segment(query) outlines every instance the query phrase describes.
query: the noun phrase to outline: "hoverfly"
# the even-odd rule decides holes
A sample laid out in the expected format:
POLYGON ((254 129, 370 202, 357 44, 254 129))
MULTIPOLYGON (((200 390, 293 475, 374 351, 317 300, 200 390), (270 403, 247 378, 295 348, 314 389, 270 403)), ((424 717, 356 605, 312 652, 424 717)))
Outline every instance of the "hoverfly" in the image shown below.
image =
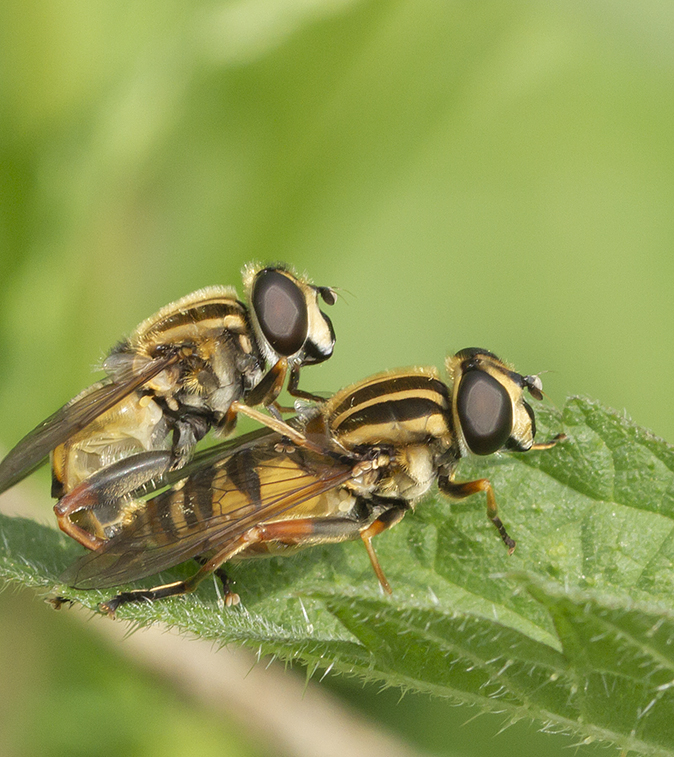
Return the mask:
POLYGON ((335 338, 330 319, 319 309, 318 298, 330 306, 337 300, 333 289, 315 286, 283 266, 265 267, 250 264, 243 271, 248 306, 239 300, 232 287, 214 286, 198 290, 167 306, 143 322, 111 351, 102 366, 109 376, 85 390, 25 436, 0 463, 0 493, 27 476, 52 452, 52 495, 60 500, 56 512, 61 529, 91 549, 109 537, 121 513, 116 503, 126 492, 187 463, 197 442, 212 428, 223 435, 233 431, 237 412, 251 414, 258 420, 275 425, 273 417, 251 410, 252 406, 264 405, 273 412, 277 421, 281 417, 275 403, 288 375, 288 392, 295 397, 320 399, 298 388, 300 368, 324 361, 332 354, 335 338), (101 489, 101 501, 112 490, 95 517, 84 515, 78 525, 68 515, 79 507, 69 496, 84 480, 101 489), (112 463, 128 459, 131 474, 122 482, 109 483, 107 471, 112 463))
MULTIPOLYGON (((127 511, 125 524, 113 538, 80 559, 63 574, 62 581, 78 589, 107 588, 152 575, 194 557, 202 566, 190 579, 152 588, 123 592, 100 606, 111 615, 123 603, 164 598, 192 591, 208 574, 216 573, 224 583, 228 605, 239 598, 229 591, 222 565, 230 560, 361 538, 383 590, 391 591, 372 546, 372 538, 399 522, 437 480, 441 492, 459 499, 484 490, 487 498, 487 513, 510 553, 516 547, 499 518, 494 492, 488 479, 460 482, 453 480, 459 460, 468 454, 487 455, 502 449, 521 451, 550 449, 563 435, 536 445, 534 412, 523 396, 526 389, 535 399, 542 399, 540 378, 517 374, 489 351, 467 348, 446 360, 450 383, 445 385, 435 368, 416 368, 379 374, 339 391, 305 420, 294 421, 303 440, 298 445, 268 428, 201 453, 186 468, 171 475, 184 478, 165 491, 127 511)), ((123 463, 116 466, 120 479, 126 475, 123 463)))

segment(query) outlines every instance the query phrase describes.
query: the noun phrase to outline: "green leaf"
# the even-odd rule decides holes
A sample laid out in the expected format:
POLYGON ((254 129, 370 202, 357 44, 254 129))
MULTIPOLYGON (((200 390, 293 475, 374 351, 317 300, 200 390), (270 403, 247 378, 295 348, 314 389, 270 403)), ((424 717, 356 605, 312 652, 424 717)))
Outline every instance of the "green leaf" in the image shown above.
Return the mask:
MULTIPOLYGON (((243 601, 239 608, 223 609, 213 584, 201 587, 195 595, 152 604, 124 607, 118 615, 141 625, 159 621, 222 644, 237 641, 281 657, 306 663, 311 670, 332 668, 389 684, 425 691, 505 714, 512 719, 532 718, 548 728, 576 733, 582 739, 612 742, 623 749, 649 755, 674 755, 674 629, 672 520, 674 516, 674 449, 619 415, 587 400, 572 398, 561 415, 539 408, 539 439, 564 429, 569 438, 552 450, 466 461, 458 479, 488 476, 494 486, 504 523, 519 545, 510 557, 485 516, 485 502, 479 495, 455 504, 439 495, 424 502, 397 527, 377 540, 380 560, 395 591, 392 597, 383 597, 360 544, 318 547, 290 557, 244 562, 230 567, 243 601)), ((56 583, 59 573, 82 551, 58 532, 25 519, 0 518, 0 577, 74 598, 93 609, 110 593, 73 591, 56 583)), ((162 581, 189 574, 193 567, 186 565, 162 575, 162 581)))

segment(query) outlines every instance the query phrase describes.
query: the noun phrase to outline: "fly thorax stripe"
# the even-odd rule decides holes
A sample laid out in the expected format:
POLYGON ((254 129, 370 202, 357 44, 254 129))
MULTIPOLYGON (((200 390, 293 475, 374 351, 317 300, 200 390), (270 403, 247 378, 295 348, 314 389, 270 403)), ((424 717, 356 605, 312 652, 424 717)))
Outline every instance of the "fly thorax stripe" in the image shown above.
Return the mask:
POLYGON ((197 323, 190 321, 173 324, 168 328, 162 329, 160 333, 153 333, 150 338, 152 343, 157 345, 162 344, 178 344, 189 342, 198 341, 205 338, 209 335, 227 333, 227 328, 224 323, 224 319, 218 318, 202 320, 197 323))
MULTIPOLYGON (((424 408, 434 405, 441 412, 449 410, 449 404, 444 395, 427 386, 391 389, 385 392, 380 392, 371 397, 363 397, 359 403, 354 402, 347 407, 341 405, 342 411, 332 414, 330 424, 332 430, 338 432, 343 425, 349 423, 351 419, 366 411, 371 413, 370 417, 376 417, 376 408, 380 406, 384 407, 389 406, 391 402, 399 403, 401 407, 400 411, 404 417, 408 417, 410 413, 414 413, 413 406, 414 400, 422 400, 428 403, 424 408), (410 407, 402 410, 402 405, 410 402, 410 407)), ((423 409, 417 412, 423 413, 423 409)))
POLYGON ((356 408, 348 414, 344 414, 340 422, 332 427, 332 431, 339 440, 351 444, 374 444, 385 441, 393 443, 409 443, 415 441, 421 441, 429 437, 439 437, 448 433, 448 416, 446 408, 429 397, 421 397, 415 394, 401 399, 386 400, 356 408))
POLYGON ((334 419, 345 412, 362 404, 385 398, 389 393, 394 395, 400 392, 413 392, 411 393, 430 391, 433 395, 437 395, 439 404, 449 404, 447 393, 447 387, 441 381, 419 373, 385 376, 367 383, 348 392, 331 411, 331 415, 334 419))
POLYGON ((182 335, 187 334, 193 335, 196 330, 203 332, 221 330, 229 328, 238 331, 245 329, 247 324, 244 310, 238 302, 224 302, 222 303, 211 303, 191 308, 177 312, 168 316, 152 326, 144 337, 148 339, 154 339, 159 342, 180 342, 182 335))

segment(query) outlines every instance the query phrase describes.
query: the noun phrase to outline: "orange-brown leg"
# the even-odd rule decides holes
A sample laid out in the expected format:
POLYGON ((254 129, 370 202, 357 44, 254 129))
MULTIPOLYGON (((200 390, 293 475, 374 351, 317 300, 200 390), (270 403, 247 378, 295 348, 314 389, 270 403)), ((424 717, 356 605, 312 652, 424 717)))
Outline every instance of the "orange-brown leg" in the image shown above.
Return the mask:
POLYGON ((456 499, 461 499, 482 491, 486 492, 487 502, 487 515, 498 531, 510 555, 514 552, 517 543, 509 536, 503 524, 498 515, 498 508, 492 486, 488 479, 482 479, 466 482, 454 482, 449 477, 443 476, 438 481, 440 489, 449 496, 456 499))
POLYGON ((252 406, 257 405, 267 405, 274 402, 282 390, 288 370, 288 363, 287 358, 281 358, 268 372, 261 380, 245 397, 245 403, 252 406))
POLYGON ((546 442, 534 443, 530 449, 530 451, 537 451, 550 449, 554 447, 557 443, 566 439, 568 435, 561 433, 546 442))
MULTIPOLYGON (((361 533, 363 522, 356 519, 340 518, 304 518, 257 525, 249 529, 234 542, 208 560, 204 561, 199 571, 186 580, 160 586, 121 593, 101 605, 103 611, 112 616, 121 605, 132 602, 153 601, 192 592, 204 578, 215 572, 226 562, 252 545, 267 542, 276 542, 289 545, 302 545, 337 542, 357 538, 361 533)), ((380 516, 369 528, 365 528, 363 540, 367 544, 371 538, 400 520, 405 511, 396 507, 380 516), (388 512, 395 512, 394 516, 387 518, 388 512)), ((373 563, 378 577, 384 577, 375 556, 373 563)), ((385 589, 388 584, 385 579, 383 585, 385 589)))
POLYGON ((392 590, 378 559, 371 541, 375 536, 390 528, 401 520, 408 508, 407 503, 391 500, 392 506, 364 529, 358 520, 333 518, 297 519, 258 526, 263 535, 262 541, 275 541, 292 545, 310 542, 322 543, 337 542, 352 539, 359 535, 365 546, 375 573, 384 591, 391 595, 392 590))
POLYGON ((402 502, 397 506, 386 511, 374 521, 366 528, 360 532, 360 536, 368 553, 373 569, 383 590, 388 594, 392 594, 392 589, 382 569, 372 543, 372 539, 377 535, 397 524, 403 517, 406 511, 409 509, 407 503, 402 502))
MULTIPOLYGON (((225 606, 230 607, 240 603, 240 598, 238 594, 231 589, 231 580, 227 573, 223 567, 214 569, 213 574, 220 582, 222 589, 225 606)), ((196 556, 195 561, 202 566, 206 564, 207 559, 201 556, 196 556)))
POLYGON ((130 494, 149 482, 160 477, 169 470, 171 462, 171 453, 166 450, 139 454, 119 461, 100 470, 81 483, 57 502, 54 509, 60 529, 88 549, 95 550, 106 541, 83 529, 70 518, 74 513, 86 510, 95 512, 97 506, 103 502, 112 503, 122 500, 130 494))
POLYGON ((204 561, 199 571, 186 580, 151 588, 124 592, 101 604, 101 609, 112 617, 121 604, 142 601, 153 601, 192 592, 204 578, 218 570, 220 566, 248 547, 257 543, 273 541, 293 545, 309 542, 341 541, 356 536, 361 524, 354 520, 327 518, 312 519, 306 518, 259 525, 249 529, 234 542, 210 559, 204 561))
POLYGON ((86 480, 55 504, 54 508, 59 528, 65 533, 89 550, 94 550, 101 546, 106 541, 85 530, 70 519, 74 513, 84 510, 93 510, 98 503, 98 499, 86 480))
POLYGON ((284 421, 235 400, 228 412, 245 415, 261 424, 266 426, 288 438, 294 443, 301 446, 305 441, 305 436, 300 432, 290 426, 284 421))
POLYGON ((326 443, 321 439, 318 444, 311 440, 303 433, 294 428, 281 419, 245 405, 237 401, 232 404, 229 412, 240 413, 270 428, 288 439, 294 444, 299 447, 310 450, 319 455, 325 455, 326 451, 326 443))
POLYGON ((142 601, 153 601, 192 592, 204 578, 218 570, 220 566, 248 547, 257 543, 273 541, 294 545, 312 541, 316 542, 339 541, 350 538, 358 533, 359 523, 345 519, 296 519, 267 524, 263 524, 250 528, 233 543, 208 560, 204 561, 199 571, 186 580, 151 588, 124 592, 101 604, 101 609, 112 617, 118 607, 126 603, 142 601))

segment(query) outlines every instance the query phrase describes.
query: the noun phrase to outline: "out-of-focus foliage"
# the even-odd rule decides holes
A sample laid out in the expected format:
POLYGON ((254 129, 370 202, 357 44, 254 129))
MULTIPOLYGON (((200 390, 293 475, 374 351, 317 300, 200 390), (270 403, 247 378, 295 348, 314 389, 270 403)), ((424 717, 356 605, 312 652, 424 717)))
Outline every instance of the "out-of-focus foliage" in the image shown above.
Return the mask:
POLYGON ((672 439, 674 434, 670 381, 674 362, 670 341, 672 319, 674 166, 674 56, 670 44, 674 11, 664 4, 631 5, 511 3, 362 2, 289 0, 190 3, 8 2, 0 9, 0 62, 3 247, 0 292, 2 435, 6 445, 91 381, 91 367, 117 339, 161 305, 204 283, 238 283, 240 265, 249 259, 287 259, 322 283, 344 287, 344 299, 333 311, 339 346, 332 362, 306 379, 317 388, 332 389, 374 371, 409 363, 439 363, 447 350, 473 345, 489 347, 526 371, 553 370, 545 381, 559 402, 570 391, 586 392, 616 407, 627 407, 637 421, 672 439))
POLYGON ((27 593, 8 590, 0 596, 0 663, 3 673, 0 712, 4 755, 58 757, 62 755, 114 757, 120 753, 153 757, 181 757, 196 748, 203 757, 255 757, 265 753, 248 745, 250 735, 226 718, 204 711, 198 705, 164 687, 159 679, 140 671, 66 614, 44 613, 41 600, 27 593))
MULTIPOLYGON (((321 0, 240 0, 229 2, 3 1, 0 13, 0 440, 5 448, 94 379, 91 368, 124 333, 163 304, 207 283, 239 284, 239 267, 249 259, 287 260, 322 284, 343 287, 343 299, 330 311, 339 337, 332 361, 303 375, 306 388, 330 390, 384 368, 415 363, 440 364, 447 351, 475 345, 490 348, 526 373, 550 369, 543 382, 555 402, 576 391, 597 397, 668 439, 674 439, 672 323, 674 267, 674 140, 674 8, 654 0, 614 3, 464 2, 321 0)), ((48 478, 37 476, 48 518, 48 478)))

